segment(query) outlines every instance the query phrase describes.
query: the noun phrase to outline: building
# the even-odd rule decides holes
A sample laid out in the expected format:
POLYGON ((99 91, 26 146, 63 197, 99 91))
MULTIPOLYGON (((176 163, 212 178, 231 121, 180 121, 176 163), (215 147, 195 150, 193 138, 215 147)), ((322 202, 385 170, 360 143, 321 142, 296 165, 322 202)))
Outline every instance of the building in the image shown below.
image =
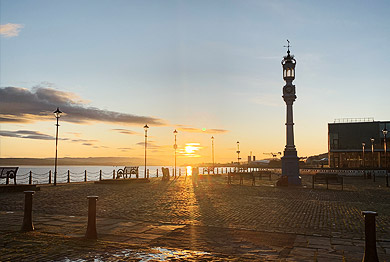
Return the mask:
POLYGON ((385 156, 385 140, 388 145, 388 141, 387 128, 390 128, 390 121, 375 121, 371 118, 366 119, 337 119, 332 123, 328 123, 328 156, 330 168, 390 168, 390 153, 387 148, 385 156))

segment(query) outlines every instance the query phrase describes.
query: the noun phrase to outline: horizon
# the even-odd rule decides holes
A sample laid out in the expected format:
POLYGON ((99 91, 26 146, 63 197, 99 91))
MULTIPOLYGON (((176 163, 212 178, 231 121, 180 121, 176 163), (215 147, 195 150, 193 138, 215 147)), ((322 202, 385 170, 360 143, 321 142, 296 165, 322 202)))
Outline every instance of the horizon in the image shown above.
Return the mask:
POLYGON ((177 165, 213 162, 211 137, 215 138, 215 163, 229 163, 237 160, 237 141, 239 141, 241 158, 244 162, 250 154, 259 159, 269 158, 269 153, 282 152, 286 143, 285 124, 285 104, 282 98, 283 79, 281 61, 286 54, 286 38, 291 41, 291 52, 297 60, 295 81, 297 96, 294 106, 294 124, 295 144, 300 157, 317 155, 328 151, 327 124, 338 118, 373 118, 377 121, 388 121, 387 72, 389 65, 387 45, 390 37, 389 2, 358 3, 354 1, 310 3, 303 1, 288 2, 280 1, 155 1, 147 3, 143 1, 54 1, 1 1, 0 62, 0 158, 55 158, 55 118, 53 113, 58 106, 64 113, 59 120, 58 158, 115 157, 144 158, 144 125, 148 124, 147 160, 159 159, 164 163, 174 163, 174 130, 177 130, 177 165))

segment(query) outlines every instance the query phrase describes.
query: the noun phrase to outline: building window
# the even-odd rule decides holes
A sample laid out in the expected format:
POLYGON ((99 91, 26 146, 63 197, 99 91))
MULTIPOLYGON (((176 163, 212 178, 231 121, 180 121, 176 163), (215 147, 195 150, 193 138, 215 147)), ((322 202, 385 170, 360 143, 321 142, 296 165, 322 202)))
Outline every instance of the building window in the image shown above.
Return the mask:
POLYGON ((333 139, 332 149, 338 149, 339 145, 339 139, 333 139))

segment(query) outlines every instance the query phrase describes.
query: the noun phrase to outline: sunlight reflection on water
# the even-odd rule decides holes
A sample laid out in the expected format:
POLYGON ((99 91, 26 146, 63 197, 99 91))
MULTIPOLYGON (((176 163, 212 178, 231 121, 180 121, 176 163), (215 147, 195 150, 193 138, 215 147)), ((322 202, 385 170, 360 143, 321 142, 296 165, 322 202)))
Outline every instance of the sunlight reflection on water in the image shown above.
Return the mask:
MULTIPOLYGON (((108 253, 108 252, 103 255, 97 255, 93 257, 93 262, 113 261, 126 259, 136 259, 141 262, 156 261, 167 261, 180 259, 181 260, 189 260, 189 259, 201 256, 206 255, 210 256, 211 254, 207 252, 196 251, 186 250, 176 250, 158 247, 154 248, 150 248, 150 252, 138 252, 134 250, 129 249, 125 249, 121 251, 114 253, 108 253)), ((61 262, 78 262, 91 261, 91 258, 83 259, 74 259, 66 258, 61 262)))

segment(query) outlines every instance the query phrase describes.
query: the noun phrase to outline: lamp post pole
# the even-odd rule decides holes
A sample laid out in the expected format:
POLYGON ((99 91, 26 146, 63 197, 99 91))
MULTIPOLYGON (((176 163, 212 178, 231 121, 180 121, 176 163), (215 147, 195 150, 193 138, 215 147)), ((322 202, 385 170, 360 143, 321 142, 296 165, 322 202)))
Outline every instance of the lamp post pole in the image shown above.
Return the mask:
POLYGON ((178 131, 176 129, 173 131, 174 135, 174 151, 175 149, 174 156, 174 167, 175 165, 174 173, 175 178, 176 176, 176 162, 177 146, 177 142, 176 138, 178 131))
POLYGON ((362 146, 362 152, 363 164, 363 168, 365 168, 365 144, 363 141, 362 146))
POLYGON ((387 168, 387 143, 386 138, 388 131, 385 126, 385 128, 382 130, 384 137, 384 146, 385 162, 386 182, 386 186, 389 187, 388 171, 387 168))
POLYGON ((237 141, 237 152, 236 150, 237 155, 238 165, 240 165, 240 160, 239 153, 240 155, 239 145, 239 141, 237 141))
POLYGON ((59 119, 61 115, 62 112, 60 111, 58 107, 57 107, 56 111, 53 112, 56 118, 56 145, 55 162, 54 180, 54 186, 56 186, 57 174, 57 161, 58 143, 58 135, 59 123, 59 119))
POLYGON ((212 143, 212 161, 213 175, 214 173, 214 169, 215 165, 214 158, 214 138, 212 135, 211 139, 212 143))
POLYGON ((371 144, 372 158, 372 168, 374 168, 374 143, 375 139, 373 137, 369 140, 371 140, 371 144))
POLYGON ((144 161, 145 159, 144 164, 145 162, 144 167, 144 178, 146 178, 146 162, 147 156, 146 158, 147 154, 147 132, 148 128, 149 128, 147 124, 144 126, 145 134, 145 155, 144 153, 145 158, 144 161))

